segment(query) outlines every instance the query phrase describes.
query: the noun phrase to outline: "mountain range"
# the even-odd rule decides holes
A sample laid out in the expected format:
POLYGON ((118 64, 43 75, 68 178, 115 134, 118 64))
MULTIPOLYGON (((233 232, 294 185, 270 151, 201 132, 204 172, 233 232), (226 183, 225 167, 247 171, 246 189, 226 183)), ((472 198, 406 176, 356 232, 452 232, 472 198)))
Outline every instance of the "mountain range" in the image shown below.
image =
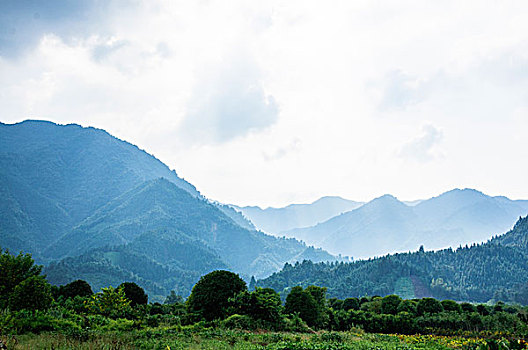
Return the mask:
POLYGON ((495 236, 485 243, 436 251, 426 251, 422 248, 415 252, 394 254, 366 260, 361 260, 350 263, 314 263, 309 261, 293 264, 286 264, 282 270, 262 280, 257 281, 256 285, 262 287, 270 287, 286 296, 291 287, 315 285, 327 287, 329 296, 340 298, 396 294, 407 299, 427 297, 476 302, 501 301, 528 304, 528 216, 518 220, 513 229, 503 235, 495 236))
POLYGON ((289 230, 312 226, 325 221, 337 215, 360 207, 363 203, 345 199, 337 196, 327 196, 321 198, 310 204, 291 204, 282 208, 276 208, 270 207, 263 209, 257 206, 249 206, 241 207, 234 205, 231 206, 248 218, 256 227, 265 232, 277 235, 289 230))
POLYGON ((102 130, 74 125, 60 125, 43 121, 27 121, 17 124, 0 124, 0 247, 16 251, 31 252, 36 261, 46 265, 45 272, 52 283, 61 284, 80 278, 85 279, 96 289, 128 280, 142 285, 151 296, 165 296, 172 289, 185 296, 200 276, 217 268, 231 269, 246 277, 264 277, 277 270, 286 262, 308 259, 319 261, 334 260, 333 256, 322 250, 309 247, 295 239, 279 238, 255 230, 253 225, 234 209, 209 200, 200 194, 193 185, 181 178, 158 159, 135 146, 114 137, 102 130))
POLYGON ((314 246, 320 247, 334 254, 350 255, 356 258, 367 258, 396 252, 415 251, 423 244, 427 249, 439 249, 486 241, 494 234, 503 233, 510 229, 517 218, 528 213, 528 200, 511 200, 505 197, 492 197, 472 189, 455 189, 429 199, 412 202, 402 202, 390 195, 384 195, 365 204, 333 198, 324 199, 324 202, 339 203, 322 212, 318 203, 301 206, 291 206, 283 208, 260 210, 253 207, 237 208, 259 228, 281 236, 294 237, 314 246), (303 213, 321 213, 313 216, 313 221, 333 213, 337 214, 325 221, 317 223, 312 226, 274 232, 271 228, 280 229, 281 216, 294 218, 288 222, 296 222, 296 211, 289 208, 301 208, 303 213), (345 204, 351 205, 352 210, 345 211, 345 204))

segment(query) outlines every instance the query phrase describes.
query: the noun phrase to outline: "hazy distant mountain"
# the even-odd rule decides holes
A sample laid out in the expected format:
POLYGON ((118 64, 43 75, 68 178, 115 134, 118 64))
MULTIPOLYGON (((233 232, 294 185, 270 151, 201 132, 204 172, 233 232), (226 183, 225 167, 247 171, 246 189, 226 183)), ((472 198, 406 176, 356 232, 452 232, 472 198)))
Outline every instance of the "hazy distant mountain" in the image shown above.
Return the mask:
POLYGON ((491 197, 472 189, 456 189, 433 198, 421 202, 413 206, 409 206, 388 195, 376 199, 358 208, 311 227, 287 231, 285 236, 294 237, 327 250, 332 253, 351 255, 355 258, 365 258, 395 252, 415 250, 422 244, 428 249, 437 249, 485 241, 494 234, 504 232, 511 228, 511 223, 520 216, 528 214, 528 201, 518 200, 510 200, 505 197, 491 197))
POLYGON ((364 203, 345 199, 335 196, 328 196, 321 198, 310 204, 292 204, 282 208, 271 208, 262 209, 257 206, 249 206, 243 207, 233 206, 252 222, 259 229, 272 234, 280 234, 284 231, 287 231, 296 228, 308 227, 327 220, 335 216, 359 207, 364 203))
POLYGON ((332 256, 319 249, 313 249, 294 239, 280 239, 254 230, 252 224, 232 208, 210 201, 199 194, 195 188, 154 157, 126 142, 117 139, 102 130, 71 125, 63 126, 41 121, 28 121, 12 125, 0 124, 0 247, 29 252, 41 263, 57 260, 46 269, 49 279, 56 283, 64 283, 77 278, 85 279, 97 288, 127 279, 137 281, 151 293, 163 295, 174 288, 186 294, 201 275, 217 268, 233 269, 246 277, 253 275, 262 277, 281 268, 286 263, 309 257, 317 261, 334 260, 332 256))

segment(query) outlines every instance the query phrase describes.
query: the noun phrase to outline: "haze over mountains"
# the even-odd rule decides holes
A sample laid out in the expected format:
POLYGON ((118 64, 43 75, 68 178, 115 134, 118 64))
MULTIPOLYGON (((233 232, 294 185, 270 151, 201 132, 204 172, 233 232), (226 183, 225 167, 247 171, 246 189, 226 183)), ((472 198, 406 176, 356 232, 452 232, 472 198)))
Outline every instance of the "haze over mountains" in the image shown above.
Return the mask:
POLYGON ((528 214, 528 200, 511 200, 505 197, 492 197, 472 189, 455 189, 430 199, 410 202, 402 202, 390 195, 385 195, 364 204, 333 197, 327 197, 313 203, 304 205, 294 205, 283 208, 270 208, 263 210, 257 207, 249 207, 237 208, 258 227, 264 230, 281 236, 294 237, 314 246, 320 247, 334 254, 350 255, 356 259, 373 257, 395 252, 416 251, 422 244, 428 249, 438 249, 486 241, 493 235, 503 233, 510 229, 517 218, 528 214), (283 228, 299 223, 299 227, 287 230, 283 228), (333 214, 335 215, 322 223, 318 220, 333 214), (309 227, 302 227, 310 222, 310 216, 314 224, 309 227), (326 207, 319 205, 322 202, 331 204, 326 207), (295 220, 299 217, 304 220, 295 220))
POLYGON ((308 259, 319 261, 334 260, 333 256, 323 251, 308 247, 296 240, 273 237, 252 229, 253 225, 232 208, 212 202, 202 196, 193 185, 180 178, 164 164, 144 151, 101 130, 73 125, 64 126, 42 121, 26 121, 12 125, 0 124, 0 247, 32 253, 39 263, 49 264, 46 270, 49 280, 55 283, 66 283, 74 279, 84 278, 95 288, 119 284, 125 280, 137 281, 152 295, 167 295, 172 288, 185 296, 200 276, 217 268, 233 269, 248 279, 251 275, 263 277, 281 268, 285 262, 308 259))
POLYGON ((260 229, 265 232, 274 234, 278 234, 292 229, 312 226, 329 219, 335 216, 359 207, 365 203, 348 200, 337 196, 328 196, 321 198, 310 204, 291 204, 282 208, 275 208, 271 207, 263 209, 257 206, 249 206, 241 207, 234 205, 231 206, 238 210, 260 229))

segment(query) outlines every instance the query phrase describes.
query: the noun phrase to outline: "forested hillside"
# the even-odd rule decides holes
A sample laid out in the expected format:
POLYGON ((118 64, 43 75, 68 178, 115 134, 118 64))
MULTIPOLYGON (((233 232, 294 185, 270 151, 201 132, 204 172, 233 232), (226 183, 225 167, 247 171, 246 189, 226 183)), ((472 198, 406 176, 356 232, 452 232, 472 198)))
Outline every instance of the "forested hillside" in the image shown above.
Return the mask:
POLYGON ((292 265, 287 263, 282 270, 265 279, 258 281, 257 286, 270 287, 278 291, 285 291, 296 285, 306 286, 314 284, 328 287, 328 295, 340 298, 355 297, 366 295, 380 295, 397 294, 407 298, 424 297, 431 296, 442 299, 447 298, 462 301, 472 301, 485 302, 491 299, 499 299, 505 301, 527 302, 528 264, 528 250, 525 243, 528 236, 528 217, 520 218, 512 230, 483 244, 443 250, 434 252, 421 249, 417 252, 388 255, 383 257, 349 263, 315 263, 306 261, 292 265))
POLYGON ((251 223, 233 209, 206 199, 191 184, 180 178, 162 162, 133 145, 118 139, 101 130, 73 125, 64 126, 42 121, 27 121, 14 125, 0 124, 0 247, 16 251, 30 252, 38 262, 47 265, 46 271, 52 283, 65 283, 81 277, 98 288, 126 279, 136 281, 152 295, 165 295, 173 288, 186 296, 199 276, 218 268, 234 269, 248 279, 252 276, 263 277, 279 269, 286 262, 308 259, 319 261, 334 260, 333 256, 319 249, 311 248, 294 239, 280 239, 255 230, 251 223))

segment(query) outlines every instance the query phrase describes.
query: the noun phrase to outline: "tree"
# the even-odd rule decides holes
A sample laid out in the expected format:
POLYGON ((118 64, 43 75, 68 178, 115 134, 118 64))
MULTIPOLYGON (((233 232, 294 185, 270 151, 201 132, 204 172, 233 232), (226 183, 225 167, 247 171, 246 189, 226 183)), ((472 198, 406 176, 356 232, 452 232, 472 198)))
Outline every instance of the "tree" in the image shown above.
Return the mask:
POLYGON ((135 283, 131 282, 124 282, 117 288, 122 288, 124 292, 127 299, 131 301, 131 306, 146 304, 148 303, 148 296, 145 292, 144 289, 139 286, 135 283))
POLYGON ((6 307, 9 301, 10 296, 16 286, 27 278, 40 275, 43 266, 34 265, 34 261, 30 254, 26 254, 20 253, 16 256, 12 254, 7 250, 3 251, 0 248, 0 308, 6 307))
POLYGON ((237 274, 223 270, 217 270, 201 277, 197 284, 193 288, 187 302, 187 311, 207 320, 222 319, 226 317, 226 311, 230 298, 243 291, 247 290, 246 284, 237 274))
POLYGON ((255 320, 261 320, 266 322, 274 327, 279 327, 282 320, 282 303, 279 294, 270 288, 264 288, 256 287, 255 291, 252 292, 244 291, 238 294, 233 298, 229 300, 233 306, 230 311, 232 313, 248 315, 255 320))
POLYGON ((111 287, 106 288, 102 288, 101 292, 94 294, 87 304, 87 309, 94 314, 99 314, 116 318, 125 316, 130 310, 130 300, 126 298, 123 288, 115 288, 111 287))
POLYGON ((381 312, 384 314, 395 314, 398 312, 397 309, 402 300, 399 296, 395 295, 389 295, 382 298, 381 305, 381 312))
POLYGON ((351 310, 359 310, 360 307, 360 303, 358 298, 346 298, 343 303, 343 309, 347 311, 351 310))
POLYGON ((451 311, 460 313, 462 310, 461 306, 456 302, 452 300, 442 300, 441 303, 443 307, 444 311, 451 311))
POLYGON ((402 300, 400 304, 398 306, 397 311, 398 313, 402 312, 406 312, 413 315, 416 314, 417 310, 417 304, 415 301, 409 300, 402 300))
POLYGON ((298 314, 308 325, 313 327, 317 324, 318 318, 318 306, 313 296, 308 292, 304 290, 301 286, 297 286, 292 288, 290 292, 286 298, 285 308, 285 312, 289 314, 298 314))
POLYGON ((79 296, 84 297, 91 296, 93 293, 91 286, 87 282, 83 280, 77 280, 62 286, 59 289, 59 295, 60 295, 67 299, 70 298, 74 298, 75 296, 79 296))
POLYGON ((441 303, 437 300, 433 298, 423 298, 418 302, 417 307, 417 311, 419 315, 422 315, 426 313, 438 313, 443 311, 443 307, 441 303))
POLYGON ((53 299, 51 293, 51 285, 41 276, 32 276, 17 284, 10 296, 9 301, 9 305, 10 309, 15 310, 27 309, 34 310, 41 310, 49 308, 53 299))

